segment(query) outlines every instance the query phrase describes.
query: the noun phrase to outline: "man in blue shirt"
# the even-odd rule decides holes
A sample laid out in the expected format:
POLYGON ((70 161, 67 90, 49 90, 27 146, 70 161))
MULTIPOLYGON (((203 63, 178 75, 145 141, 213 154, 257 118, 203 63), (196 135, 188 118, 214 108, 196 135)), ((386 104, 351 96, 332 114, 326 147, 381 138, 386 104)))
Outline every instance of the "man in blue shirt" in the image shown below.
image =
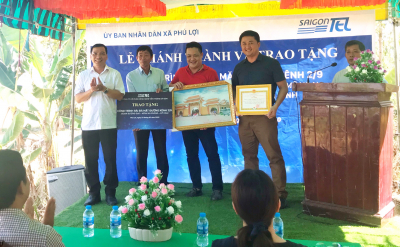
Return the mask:
MULTIPOLYGON (((169 87, 165 79, 164 71, 162 70, 151 66, 150 63, 153 58, 153 54, 152 49, 148 46, 141 46, 137 49, 136 58, 140 66, 136 69, 128 73, 126 77, 126 81, 128 92, 169 92, 169 87)), ((157 162, 157 168, 162 171, 163 176, 160 182, 167 184, 167 179, 169 171, 169 167, 166 149, 166 130, 144 130, 134 129, 133 131, 137 153, 137 169, 139 180, 142 176, 147 177, 147 165, 148 149, 150 132, 152 133, 157 162)))

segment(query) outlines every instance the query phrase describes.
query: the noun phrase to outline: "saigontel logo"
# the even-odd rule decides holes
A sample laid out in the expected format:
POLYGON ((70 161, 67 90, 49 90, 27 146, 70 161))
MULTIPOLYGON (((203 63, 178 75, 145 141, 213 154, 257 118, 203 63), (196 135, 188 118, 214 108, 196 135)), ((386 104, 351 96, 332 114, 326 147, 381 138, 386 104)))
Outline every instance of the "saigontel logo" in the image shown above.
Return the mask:
POLYGON ((332 32, 336 31, 338 32, 351 31, 351 30, 348 26, 349 21, 349 17, 342 17, 340 18, 332 18, 312 19, 308 19, 300 20, 300 22, 297 35, 298 34, 310 34, 320 32, 332 32))

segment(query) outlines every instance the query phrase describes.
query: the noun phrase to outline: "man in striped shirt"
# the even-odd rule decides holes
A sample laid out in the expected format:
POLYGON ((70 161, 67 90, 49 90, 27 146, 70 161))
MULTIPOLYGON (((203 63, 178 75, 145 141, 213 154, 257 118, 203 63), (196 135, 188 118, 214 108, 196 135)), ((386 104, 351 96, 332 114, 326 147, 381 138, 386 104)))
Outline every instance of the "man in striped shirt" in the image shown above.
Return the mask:
POLYGON ((27 177, 25 168, 21 156, 18 152, 10 150, 0 150, 0 238, 0 242, 9 246, 30 247, 52 247, 65 246, 62 242, 62 237, 51 227, 54 225, 55 203, 54 198, 49 198, 42 223, 33 219, 34 212, 32 199, 28 198, 30 191, 30 183, 27 177), (24 211, 21 210, 24 206, 24 211))

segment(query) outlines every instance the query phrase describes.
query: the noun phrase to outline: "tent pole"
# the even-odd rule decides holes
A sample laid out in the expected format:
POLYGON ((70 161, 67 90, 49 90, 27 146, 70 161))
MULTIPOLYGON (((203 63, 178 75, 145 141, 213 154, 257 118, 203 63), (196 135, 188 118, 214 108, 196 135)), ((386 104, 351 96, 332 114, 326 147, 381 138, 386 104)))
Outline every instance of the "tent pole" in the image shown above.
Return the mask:
MULTIPOLYGON (((395 77, 396 85, 399 86, 399 79, 398 66, 397 47, 397 43, 396 26, 398 25, 398 21, 394 18, 393 19, 393 25, 394 45, 394 49, 395 69, 395 77)), ((400 123, 399 119, 400 113, 400 92, 398 92, 396 93, 397 99, 397 126, 397 131, 396 136, 397 134, 398 144, 400 148, 400 123)))
POLYGON ((74 144, 74 131, 75 111, 75 93, 74 95, 75 89, 75 81, 76 75, 75 77, 76 69, 76 50, 75 52, 76 46, 76 18, 72 18, 72 43, 73 67, 72 87, 71 98, 71 106, 70 110, 71 120, 70 124, 71 128, 71 144, 70 163, 71 167, 73 164, 74 144))

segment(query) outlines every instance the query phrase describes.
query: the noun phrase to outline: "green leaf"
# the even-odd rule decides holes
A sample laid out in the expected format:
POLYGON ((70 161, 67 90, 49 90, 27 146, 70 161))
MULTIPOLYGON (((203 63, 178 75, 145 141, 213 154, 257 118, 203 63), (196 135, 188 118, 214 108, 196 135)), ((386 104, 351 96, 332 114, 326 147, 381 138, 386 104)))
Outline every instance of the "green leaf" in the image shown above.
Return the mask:
POLYGON ((29 154, 25 155, 24 157, 23 155, 24 164, 28 164, 38 157, 41 153, 42 151, 42 147, 40 147, 38 148, 29 154))
POLYGON ((25 111, 22 112, 26 115, 25 116, 32 120, 37 121, 39 121, 38 117, 35 115, 29 112, 25 111))
POLYGON ((59 57, 56 55, 55 54, 54 59, 52 63, 52 65, 49 72, 51 75, 54 70, 58 62, 59 57))
POLYGON ((0 59, 6 66, 10 65, 13 61, 13 57, 12 59, 14 49, 7 41, 4 36, 2 32, 0 30, 0 40, 2 45, 0 47, 0 59))
POLYGON ((44 81, 45 73, 43 69, 43 62, 41 53, 39 49, 38 50, 38 45, 36 39, 32 38, 30 39, 29 40, 31 49, 30 50, 28 53, 29 55, 30 61, 34 68, 36 68, 36 69, 43 81, 44 81))
POLYGON ((26 100, 24 96, 17 92, 11 89, 0 84, 0 99, 4 101, 7 106, 13 106, 18 108, 19 110, 26 111, 32 110, 33 111, 37 111, 37 110, 34 106, 30 104, 28 100, 26 100))
POLYGON ((1 62, 0 63, 0 83, 5 86, 13 90, 15 90, 16 76, 16 72, 13 72, 11 69, 11 65, 10 67, 6 67, 6 65, 1 62))
POLYGON ((22 131, 23 137, 24 139, 28 137, 32 128, 30 124, 27 124, 22 131))
POLYGON ((60 111, 64 109, 68 106, 69 106, 71 102, 71 98, 72 90, 70 90, 66 95, 64 99, 60 105, 58 109, 58 111, 60 111))
POLYGON ((390 72, 386 74, 385 78, 388 82, 390 84, 396 85, 395 74, 395 69, 393 68, 390 72))
POLYGON ((66 67, 68 68, 63 68, 57 76, 53 83, 52 88, 54 88, 55 89, 53 93, 50 98, 50 101, 57 100, 63 93, 68 83, 72 73, 72 68, 70 67, 66 67))
MULTIPOLYGON (((55 76, 64 68, 72 65, 72 55, 60 61, 56 64, 54 69, 46 78, 47 81, 52 81, 54 77, 55 76)), ((72 67, 71 70, 72 72, 72 67)))
POLYGON ((18 111, 14 117, 11 124, 7 130, 6 131, 0 143, 0 145, 5 145, 10 142, 16 139, 18 135, 22 132, 24 124, 24 119, 25 117, 23 112, 18 111))
MULTIPOLYGON (((80 128, 82 120, 82 117, 77 115, 75 115, 75 126, 76 128, 80 128)), ((61 116, 62 119, 65 124, 70 125, 71 123, 71 118, 67 117, 65 117, 61 116)))
POLYGON ((8 42, 8 43, 12 45, 17 52, 19 48, 19 47, 23 48, 25 43, 25 39, 28 33, 28 31, 26 30, 20 30, 8 27, 9 26, 3 25, 0 30, 0 31, 4 36, 4 37, 8 42))
POLYGON ((33 85, 33 93, 32 91, 33 96, 39 99, 46 98, 50 96, 54 91, 54 89, 50 88, 42 88, 38 87, 35 85, 33 85))

